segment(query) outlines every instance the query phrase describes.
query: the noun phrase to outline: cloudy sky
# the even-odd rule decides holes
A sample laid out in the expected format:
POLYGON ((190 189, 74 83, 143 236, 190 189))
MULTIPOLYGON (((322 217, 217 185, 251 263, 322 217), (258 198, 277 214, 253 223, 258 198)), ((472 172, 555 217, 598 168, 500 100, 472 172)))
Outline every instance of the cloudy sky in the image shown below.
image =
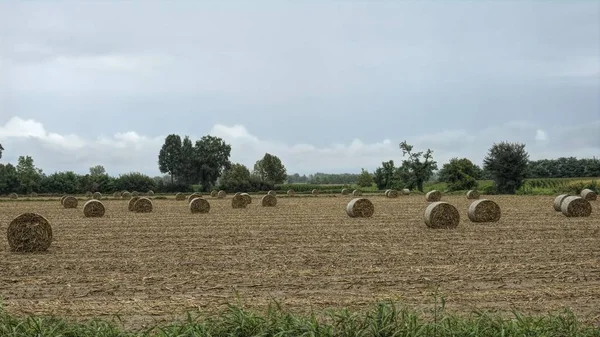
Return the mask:
POLYGON ((490 146, 499 141, 524 142, 532 159, 566 156, 588 157, 600 155, 600 5, 597 1, 375 2, 370 1, 240 2, 37 2, 4 1, 0 3, 0 143, 6 148, 1 161, 15 163, 19 155, 30 155, 45 173, 66 170, 86 172, 90 166, 102 164, 110 174, 138 171, 158 176, 157 156, 166 135, 174 133, 198 139, 206 133, 221 137, 233 146, 231 160, 251 166, 267 151, 280 157, 290 173, 337 172, 359 172, 361 167, 372 170, 385 161, 403 159, 397 144, 405 139, 419 150, 431 148, 440 165, 453 157, 468 157, 479 165, 490 146))

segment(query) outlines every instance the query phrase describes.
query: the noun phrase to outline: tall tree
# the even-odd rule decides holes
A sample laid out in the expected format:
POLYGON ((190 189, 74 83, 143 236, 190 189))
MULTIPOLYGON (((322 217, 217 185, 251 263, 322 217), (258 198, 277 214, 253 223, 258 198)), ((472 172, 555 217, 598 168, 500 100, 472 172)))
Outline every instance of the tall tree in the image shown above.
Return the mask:
POLYGON ((287 172, 285 167, 277 156, 265 153, 264 157, 256 162, 254 166, 254 174, 262 180, 260 181, 267 182, 273 184, 280 184, 284 182, 287 178, 287 172))
POLYGON ((525 144, 517 143, 502 142, 497 144, 493 144, 484 160, 484 169, 490 173, 494 182, 497 192, 507 194, 515 194, 517 189, 522 186, 528 167, 529 156, 525 149, 525 144))
POLYGON ((248 191, 251 187, 251 174, 248 168, 244 165, 239 163, 235 163, 225 170, 219 180, 219 188, 228 191, 248 191))
POLYGON ((10 163, 5 165, 0 163, 0 194, 6 194, 10 193, 17 192, 20 185, 16 168, 10 163))
POLYGON ((377 168, 374 173, 374 181, 377 185, 378 189, 388 189, 393 187, 396 183, 396 169, 392 160, 386 162, 382 162, 382 167, 377 168))
POLYGON ((2 157, 2 153, 4 149, 0 143, 0 160, 2 157))
POLYGON ((425 153, 421 152, 412 153, 413 146, 408 144, 406 141, 402 141, 399 146, 403 153, 403 157, 408 155, 408 159, 402 161, 402 165, 399 171, 400 176, 405 180, 405 184, 409 186, 416 187, 419 191, 423 192, 423 183, 431 178, 433 171, 437 169, 437 164, 433 159, 432 155, 433 151, 429 148, 425 153))
POLYGON ((203 190, 207 191, 214 185, 223 171, 231 166, 229 159, 231 150, 231 146, 218 137, 207 135, 196 141, 194 149, 194 159, 193 163, 194 171, 194 180, 200 182, 203 190))
POLYGON ((23 193, 27 193, 28 194, 39 189, 42 178, 42 170, 35 167, 34 162, 32 157, 28 156, 20 156, 18 159, 18 163, 16 168, 19 181, 23 193))
POLYGON ((460 159, 456 158, 452 158, 448 163, 444 164, 439 173, 438 181, 446 182, 450 191, 467 190, 475 188, 477 185, 477 180, 480 175, 481 170, 468 159, 464 158, 460 159))
POLYGON ((195 150, 192 141, 189 136, 185 136, 182 143, 181 152, 181 156, 178 170, 179 174, 179 179, 181 183, 188 185, 194 184, 198 182, 197 177, 195 173, 194 164, 195 150))
POLYGON ((106 172, 105 168, 101 165, 95 165, 97 166, 90 167, 89 171, 91 176, 98 176, 106 174, 106 172))
POLYGON ((358 177, 357 185, 361 187, 371 187, 373 183, 373 178, 369 172, 363 168, 362 167, 361 172, 361 173, 358 177))
POLYGON ((174 180, 177 176, 179 172, 179 168, 181 167, 181 159, 182 145, 181 136, 174 134, 169 134, 166 138, 164 143, 159 153, 158 159, 159 169, 161 173, 168 173, 171 178, 171 184, 173 184, 174 180))

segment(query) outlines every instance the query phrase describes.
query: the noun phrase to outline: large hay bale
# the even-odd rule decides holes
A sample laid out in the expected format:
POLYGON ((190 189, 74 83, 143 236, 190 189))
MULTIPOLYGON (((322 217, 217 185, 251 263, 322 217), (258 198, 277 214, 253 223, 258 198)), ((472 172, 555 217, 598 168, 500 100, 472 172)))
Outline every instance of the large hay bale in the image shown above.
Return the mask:
POLYGON ((501 217, 501 210, 498 204, 491 200, 486 199, 482 199, 472 202, 468 209, 468 215, 469 219, 473 222, 497 222, 501 217))
POLYGON ((553 204, 555 211, 560 212, 561 212, 561 205, 565 198, 566 198, 570 195, 568 194, 561 194, 554 199, 554 204, 553 204))
POLYGON ((269 189, 268 194, 275 196, 276 196, 276 191, 274 190, 270 190, 269 189))
POLYGON ((565 216, 570 217, 588 217, 591 215, 592 209, 591 205, 589 201, 581 197, 577 196, 569 196, 564 199, 561 204, 561 211, 565 216))
POLYGON ((99 192, 95 192, 94 194, 93 192, 92 198, 96 200, 101 200, 102 198, 102 194, 99 192))
POLYGON ((343 195, 348 195, 349 193, 349 189, 345 188, 344 189, 343 188, 341 192, 342 194, 343 195))
POLYGON ((295 191, 291 189, 287 191, 287 195, 291 197, 295 196, 295 191))
POLYGON ((263 207, 275 207, 277 204, 277 199, 275 196, 267 194, 268 195, 263 196, 261 200, 261 203, 263 207))
POLYGON ((593 201, 597 200, 597 193, 590 189, 584 189, 583 191, 582 189, 580 196, 588 201, 593 201))
POLYGON ((358 189, 355 189, 352 194, 355 197, 362 196, 362 191, 358 189))
POLYGON ((9 193, 9 198, 12 199, 18 199, 18 195, 15 193, 11 193, 10 195, 9 193))
POLYGON ((210 205, 208 201, 202 198, 194 198, 189 204, 189 206, 191 213, 208 213, 210 210, 210 205))
POLYGON ((64 208, 68 209, 72 208, 76 208, 78 204, 78 199, 72 196, 65 196, 62 202, 64 208))
POLYGON ((217 197, 218 195, 218 191, 216 190, 212 190, 210 194, 211 194, 211 197, 217 197))
POLYGON ((140 193, 136 191, 132 191, 134 192, 131 192, 131 196, 133 197, 137 197, 140 196, 140 193))
POLYGON ((253 203, 252 202, 252 199, 250 195, 247 193, 241 193, 240 195, 244 197, 246 199, 246 203, 249 204, 253 203))
POLYGON ((85 197, 89 199, 92 198, 93 194, 91 191, 87 191, 85 194, 85 197))
POLYGON ((63 202, 64 200, 67 196, 67 195, 63 195, 60 199, 61 206, 62 204, 63 206, 63 202))
POLYGON ((372 202, 368 199, 364 198, 354 198, 347 204, 346 211, 347 215, 351 217, 371 217, 374 213, 374 206, 372 202))
POLYGON ((40 215, 35 213, 23 213, 12 220, 7 229, 7 237, 11 252, 32 252, 45 251, 50 247, 53 238, 52 233, 52 229, 47 219, 40 215))
POLYGON ((140 197, 131 197, 128 203, 128 209, 129 211, 133 211, 134 209, 134 205, 136 201, 137 203, 137 199, 138 201, 140 197))
POLYGON ((248 204, 246 197, 240 194, 236 195, 234 195, 232 199, 232 208, 237 209, 242 208, 246 208, 246 207, 248 204))
POLYGON ((137 213, 148 213, 152 212, 153 208, 153 205, 151 200, 145 197, 141 197, 134 203, 133 207, 133 211, 137 213))
POLYGON ((221 199, 226 197, 227 193, 223 190, 220 190, 217 194, 217 198, 221 199))
POLYGON ((473 200, 475 199, 479 199, 480 195, 480 193, 476 190, 469 190, 466 195, 467 199, 473 200))
POLYGON ((89 200, 84 204, 83 211, 85 217, 100 217, 104 216, 105 212, 105 208, 101 201, 97 200, 89 200))
POLYGON ((406 188, 402 189, 402 194, 404 195, 408 195, 410 194, 410 190, 406 188))
POLYGON ((193 199, 197 198, 201 198, 203 194, 199 193, 196 192, 191 194, 187 197, 187 202, 190 203, 193 199))
POLYGON ((398 191, 394 189, 389 189, 391 190, 387 191, 386 196, 389 198, 398 198, 399 196, 399 191, 398 191))
POLYGON ((440 192, 436 190, 431 190, 433 191, 428 192, 425 197, 426 197, 426 201, 431 202, 436 202, 440 201, 442 196, 441 192, 440 192))
POLYGON ((154 196, 154 194, 155 194, 153 190, 149 190, 147 193, 148 196, 154 196))
POLYGON ((123 199, 129 199, 133 196, 132 195, 131 193, 127 191, 123 191, 121 195, 123 199))
POLYGON ((176 193, 175 198, 175 200, 180 201, 186 200, 186 196, 182 193, 176 193))
POLYGON ((316 195, 315 196, 319 194, 319 190, 318 189, 314 189, 311 191, 312 195, 316 195))
POLYGON ((460 215, 457 209, 452 205, 446 202, 439 201, 429 204, 424 213, 424 220, 427 226, 431 228, 437 229, 446 228, 453 228, 457 227, 460 221, 460 215))

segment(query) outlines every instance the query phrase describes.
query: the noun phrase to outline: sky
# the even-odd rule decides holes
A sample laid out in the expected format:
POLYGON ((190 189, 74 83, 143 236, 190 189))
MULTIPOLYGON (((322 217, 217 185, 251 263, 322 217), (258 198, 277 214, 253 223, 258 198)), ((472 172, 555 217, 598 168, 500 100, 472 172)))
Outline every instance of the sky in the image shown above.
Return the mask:
POLYGON ((594 1, 318 1, 288 2, 258 0, 253 2, 229 1, 165 2, 133 1, 128 2, 0 1, 0 142, 5 150, 0 162, 14 164, 20 155, 30 155, 45 173, 70 170, 85 174, 92 165, 103 165, 112 176, 135 171, 158 176, 158 151, 168 134, 189 135, 194 141, 208 134, 222 138, 232 146, 231 161, 251 166, 267 152, 279 156, 290 173, 341 172, 359 173, 361 168, 372 171, 384 161, 404 159, 398 144, 406 139, 418 152, 431 148, 439 167, 453 157, 467 157, 480 166, 491 145, 503 141, 525 143, 531 159, 600 156, 600 2, 594 1))

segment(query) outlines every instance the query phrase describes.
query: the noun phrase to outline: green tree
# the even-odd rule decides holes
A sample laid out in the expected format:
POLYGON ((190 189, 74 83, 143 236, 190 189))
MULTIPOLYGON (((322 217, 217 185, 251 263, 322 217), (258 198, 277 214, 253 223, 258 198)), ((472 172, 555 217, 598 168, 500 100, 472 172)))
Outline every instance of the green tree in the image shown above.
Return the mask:
POLYGON ((382 162, 382 167, 377 168, 374 173, 374 180, 379 190, 387 189, 397 186, 396 171, 393 160, 391 160, 386 162, 382 162))
POLYGON ((448 163, 444 164, 442 168, 439 172, 438 180, 447 183, 448 189, 450 191, 469 190, 477 187, 477 182, 476 180, 480 174, 477 166, 472 163, 469 159, 465 158, 460 159, 456 158, 452 158, 448 163))
POLYGON ((18 192, 20 185, 18 176, 16 168, 11 164, 0 164, 0 194, 7 194, 9 193, 18 192))
POLYGON ((138 172, 132 172, 123 174, 118 177, 114 180, 114 190, 121 191, 125 190, 130 191, 146 192, 150 190, 156 191, 157 184, 155 180, 149 176, 138 172))
POLYGON ((89 171, 91 176, 96 176, 105 175, 106 173, 105 168, 101 165, 95 165, 97 166, 90 167, 89 171))
POLYGON ((216 182, 221 175, 223 171, 231 166, 229 159, 231 150, 231 146, 223 141, 221 138, 208 135, 195 142, 194 151, 194 161, 193 159, 194 175, 189 178, 201 183, 201 186, 204 191, 208 191, 216 182))
POLYGON ((371 174, 366 170, 364 168, 362 169, 361 170, 361 174, 358 176, 357 185, 361 187, 371 187, 373 183, 373 178, 371 174))
POLYGON ((287 178, 287 172, 285 167, 277 156, 265 153, 264 157, 256 162, 254 166, 254 175, 260 178, 261 181, 270 183, 271 184, 280 184, 284 182, 287 178))
POLYGON ((179 172, 179 168, 181 167, 181 159, 182 145, 181 136, 174 134, 169 134, 166 138, 164 143, 159 153, 158 159, 159 169, 161 173, 168 173, 171 178, 171 184, 173 184, 174 180, 177 176, 179 172))
POLYGON ((239 163, 235 163, 225 170, 219 180, 219 188, 228 191, 248 191, 252 189, 251 182, 251 174, 249 169, 244 165, 239 163))
POLYGON ((0 143, 0 160, 2 157, 2 153, 4 149, 0 143))
POLYGON ((411 189, 415 187, 420 191, 423 192, 423 183, 431 178, 433 171, 437 169, 437 164, 433 159, 432 155, 433 151, 429 149, 424 153, 420 152, 412 153, 413 146, 408 144, 406 141, 402 141, 399 146, 403 153, 403 157, 407 155, 409 159, 403 160, 402 165, 398 172, 404 181, 406 185, 410 186, 411 189))
POLYGON ((79 191, 79 182, 80 176, 75 173, 71 171, 65 172, 56 172, 47 176, 43 178, 40 185, 41 187, 41 192, 46 193, 61 193, 74 194, 84 192, 88 190, 79 191))
POLYGON ((496 189, 498 193, 509 194, 515 194, 518 189, 522 186, 528 167, 529 156, 525 149, 525 144, 517 143, 502 142, 497 144, 493 144, 484 160, 484 168, 492 177, 496 189))
POLYGON ((189 185, 198 183, 197 177, 195 173, 194 164, 195 150, 191 139, 186 135, 183 140, 181 150, 181 154, 178 171, 179 173, 179 182, 183 184, 189 185))
POLYGON ((18 159, 18 163, 16 168, 19 181, 22 193, 30 193, 39 190, 40 185, 43 175, 42 170, 35 167, 34 162, 32 157, 28 156, 20 156, 18 159))

